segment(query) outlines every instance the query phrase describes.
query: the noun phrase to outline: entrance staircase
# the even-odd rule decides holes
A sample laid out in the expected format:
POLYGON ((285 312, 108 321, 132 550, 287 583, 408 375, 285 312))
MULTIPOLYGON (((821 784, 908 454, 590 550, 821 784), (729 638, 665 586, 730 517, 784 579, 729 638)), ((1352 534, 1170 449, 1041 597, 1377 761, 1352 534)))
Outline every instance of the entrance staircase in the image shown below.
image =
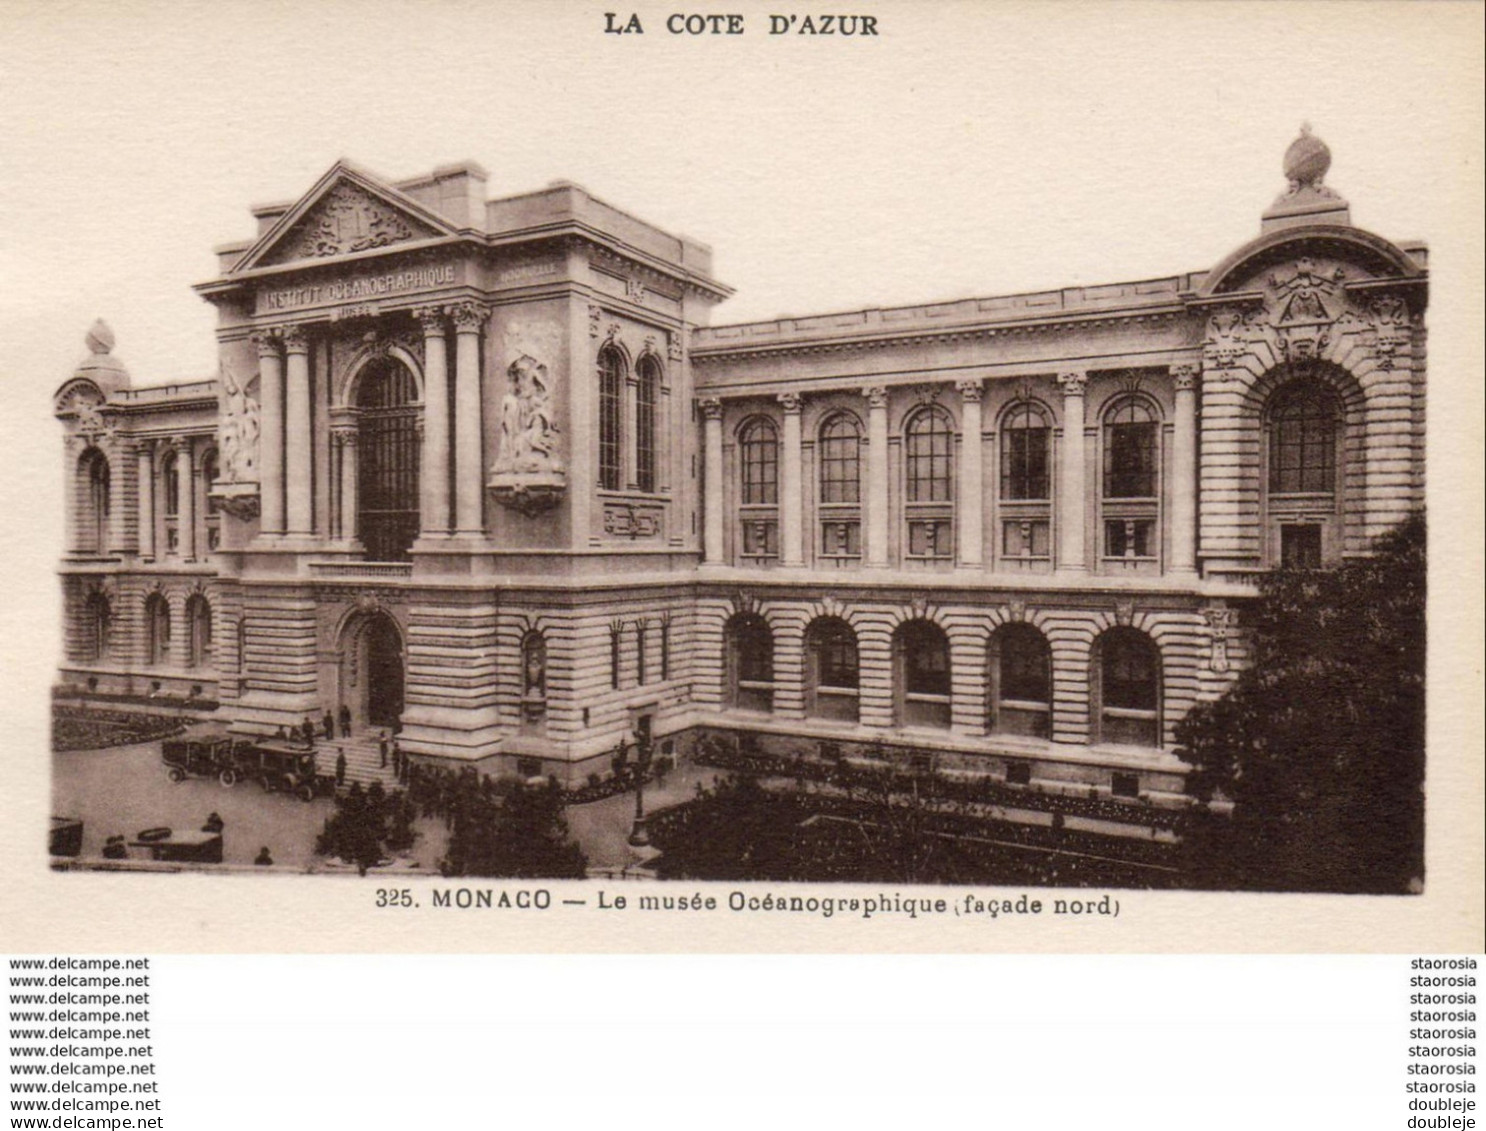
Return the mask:
POLYGON ((316 740, 315 749, 317 773, 334 776, 338 755, 343 753, 346 761, 345 787, 358 782, 365 790, 376 780, 388 792, 401 788, 394 771, 390 749, 385 768, 381 766, 378 737, 374 735, 354 735, 345 738, 316 740))

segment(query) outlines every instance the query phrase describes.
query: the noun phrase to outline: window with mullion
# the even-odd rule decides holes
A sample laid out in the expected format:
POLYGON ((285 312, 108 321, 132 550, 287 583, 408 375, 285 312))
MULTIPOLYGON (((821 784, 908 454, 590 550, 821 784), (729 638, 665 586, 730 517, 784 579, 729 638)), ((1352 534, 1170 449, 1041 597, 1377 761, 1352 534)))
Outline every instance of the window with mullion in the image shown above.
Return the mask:
POLYGON ((624 372, 623 358, 615 348, 607 346, 598 354, 599 407, 599 487, 608 490, 617 490, 621 487, 622 469, 622 451, 624 372))
POLYGON ((1040 410, 1029 402, 1023 402, 1013 409, 1003 425, 1001 498, 1005 500, 1046 500, 1050 498, 1049 447, 1050 430, 1040 410))
POLYGON ((747 425, 742 434, 740 443, 742 468, 742 501, 743 505, 778 505, 778 448, 777 433, 773 424, 765 419, 758 419, 747 425))
POLYGON ((1269 489, 1273 493, 1329 493, 1335 491, 1336 435, 1336 417, 1334 408, 1326 396, 1313 389, 1302 387, 1284 397, 1272 418, 1269 489))
POLYGON ((657 445, 656 421, 659 384, 659 366, 653 358, 645 357, 639 362, 637 375, 636 404, 636 451, 637 485, 640 491, 652 492, 656 490, 657 445))

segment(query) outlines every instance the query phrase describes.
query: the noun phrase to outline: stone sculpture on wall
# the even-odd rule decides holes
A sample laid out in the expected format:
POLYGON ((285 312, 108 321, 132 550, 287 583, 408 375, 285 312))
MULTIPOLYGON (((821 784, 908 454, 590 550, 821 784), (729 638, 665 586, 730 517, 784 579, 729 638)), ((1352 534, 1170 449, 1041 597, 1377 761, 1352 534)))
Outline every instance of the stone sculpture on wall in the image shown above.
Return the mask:
POLYGON ((565 472, 558 450, 560 433, 554 422, 547 366, 524 352, 507 369, 509 387, 502 401, 496 457, 491 469, 490 487, 498 503, 526 514, 535 514, 555 506, 565 491, 565 472))
POLYGON ((220 477, 217 483, 207 485, 212 497, 224 509, 238 518, 252 518, 258 511, 258 474, 257 463, 260 429, 260 404, 248 390, 248 382, 240 378, 224 360, 220 365, 221 403, 218 437, 220 477))

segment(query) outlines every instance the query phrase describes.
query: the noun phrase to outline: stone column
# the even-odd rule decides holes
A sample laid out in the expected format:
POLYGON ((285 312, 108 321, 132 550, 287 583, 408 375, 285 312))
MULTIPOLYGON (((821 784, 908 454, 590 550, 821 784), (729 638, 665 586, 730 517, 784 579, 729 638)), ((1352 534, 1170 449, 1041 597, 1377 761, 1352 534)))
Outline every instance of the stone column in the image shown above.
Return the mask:
POLYGON ((420 473, 420 536, 444 536, 450 529, 449 467, 450 435, 446 341, 442 306, 420 308, 416 313, 422 325, 425 339, 424 410, 420 473))
POLYGON ((465 302, 453 307, 452 314, 456 335, 455 413, 455 528, 459 534, 478 535, 483 531, 482 503, 484 482, 480 335, 490 315, 490 307, 482 303, 465 302))
POLYGON ((358 486, 357 431, 345 430, 335 434, 340 453, 339 525, 339 536, 341 541, 349 543, 357 539, 357 521, 359 506, 358 486))
POLYGON ((276 337, 270 331, 253 335, 259 352, 260 372, 261 422, 259 460, 260 484, 260 532, 264 534, 282 534, 285 528, 284 493, 284 395, 283 368, 276 337))
POLYGON ((1058 507, 1058 537, 1057 570, 1080 572, 1087 570, 1085 542, 1086 505, 1085 438, 1085 394, 1087 378, 1085 373, 1066 373, 1059 376, 1064 398, 1063 438, 1058 507))
POLYGON ((783 439, 779 470, 780 565, 787 566, 803 566, 802 515, 802 427, 801 414, 803 399, 799 393, 779 394, 778 400, 783 408, 783 439))
POLYGON ((868 400, 868 436, 866 470, 867 489, 864 503, 866 566, 884 568, 888 566, 889 494, 887 393, 885 386, 863 388, 863 396, 868 400))
POLYGON ((176 442, 177 457, 175 466, 179 504, 178 521, 178 551, 181 561, 194 561, 196 556, 196 505, 195 488, 196 472, 194 456, 194 445, 190 439, 182 439, 176 442))
POLYGON ((291 326, 284 329, 283 338, 286 354, 285 405, 284 425, 285 435, 285 485, 288 534, 309 535, 313 530, 311 399, 307 334, 301 327, 291 326))
POLYGON ((1172 459, 1173 477, 1170 508, 1172 558, 1169 572, 1193 575, 1196 571, 1196 495, 1197 487, 1196 382, 1197 366, 1188 364, 1171 367, 1175 395, 1175 412, 1172 459))
POLYGON ((138 449, 137 473, 139 538, 138 543, 138 554, 143 559, 153 559, 155 555, 154 461, 153 444, 149 442, 142 442, 138 449))
POLYGON ((109 506, 107 549, 114 554, 124 554, 132 547, 128 534, 126 491, 129 472, 128 465, 134 456, 134 444, 121 441, 115 445, 110 457, 109 506))
POLYGON ((958 496, 956 509, 959 521, 958 564, 963 567, 978 568, 983 565, 983 499, 982 382, 968 381, 957 384, 962 401, 962 438, 959 468, 958 496))
POLYGON ((699 403, 704 420, 704 466, 705 484, 704 507, 704 561, 710 565, 723 565, 723 496, 723 455, 722 402, 717 398, 702 398, 699 403))

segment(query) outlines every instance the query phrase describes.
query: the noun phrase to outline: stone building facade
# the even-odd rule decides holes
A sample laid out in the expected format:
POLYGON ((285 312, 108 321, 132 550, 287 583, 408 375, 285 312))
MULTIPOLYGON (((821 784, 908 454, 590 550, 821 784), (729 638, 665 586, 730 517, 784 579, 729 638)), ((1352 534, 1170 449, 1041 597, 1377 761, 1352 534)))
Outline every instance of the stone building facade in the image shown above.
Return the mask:
POLYGON ((395 184, 339 162, 298 201, 256 208, 257 238, 220 248, 220 276, 196 289, 219 310, 219 376, 191 385, 133 388, 101 323, 89 335, 90 357, 56 395, 69 479, 69 548, 61 566, 67 639, 62 691, 85 699, 157 697, 258 734, 347 704, 358 727, 396 727, 413 755, 582 781, 636 730, 683 746, 702 730, 740 732, 764 749, 810 757, 914 757, 948 773, 1160 798, 1183 789, 1173 728, 1196 701, 1218 697, 1246 662, 1242 614, 1259 574, 1282 564, 1324 568, 1358 554, 1423 501, 1426 251, 1354 228, 1346 202, 1324 183, 1330 154, 1306 133, 1285 154, 1288 188, 1263 215, 1259 236, 1208 270, 1137 282, 715 327, 710 308, 727 297, 705 246, 660 231, 564 182, 525 196, 486 200, 484 171, 468 163, 395 184))

